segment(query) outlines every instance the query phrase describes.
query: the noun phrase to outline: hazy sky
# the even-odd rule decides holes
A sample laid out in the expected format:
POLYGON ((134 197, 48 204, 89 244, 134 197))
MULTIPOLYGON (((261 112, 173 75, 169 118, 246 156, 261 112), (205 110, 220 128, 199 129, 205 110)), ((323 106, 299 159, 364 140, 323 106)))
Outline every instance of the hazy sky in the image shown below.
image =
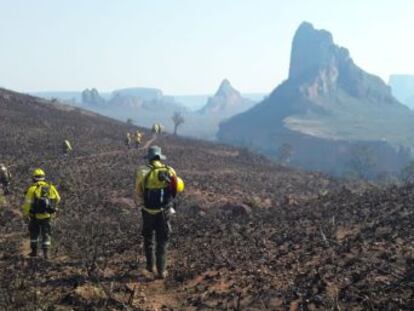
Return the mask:
POLYGON ((0 86, 20 91, 77 90, 92 87, 108 91, 116 88, 138 86, 157 87, 169 94, 202 94, 214 92, 223 78, 228 78, 236 88, 244 92, 269 92, 287 76, 291 43, 294 32, 303 20, 313 23, 316 28, 324 28, 333 33, 335 42, 348 48, 355 62, 366 70, 388 80, 388 75, 394 73, 414 73, 414 42, 412 38, 414 27, 414 0, 187 0, 0 0, 0 86))

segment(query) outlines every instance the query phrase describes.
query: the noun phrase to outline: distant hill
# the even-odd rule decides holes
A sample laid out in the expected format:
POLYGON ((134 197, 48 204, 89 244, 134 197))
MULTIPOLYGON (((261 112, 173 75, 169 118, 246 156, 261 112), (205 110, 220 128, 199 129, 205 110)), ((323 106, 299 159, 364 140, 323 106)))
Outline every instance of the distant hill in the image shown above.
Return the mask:
POLYGON ((134 88, 132 89, 117 90, 112 92, 112 96, 107 100, 103 100, 98 91, 94 89, 90 90, 86 90, 82 93, 83 103, 83 107, 99 113, 122 121, 131 120, 133 123, 141 126, 150 127, 155 123, 161 123, 169 129, 173 127, 171 119, 172 115, 176 112, 186 113, 187 109, 172 98, 168 96, 164 96, 160 90, 143 88, 134 88))
POLYGON ((208 115, 208 114, 219 115, 223 118, 231 116, 241 112, 245 111, 253 106, 255 102, 246 98, 242 97, 239 91, 236 90, 226 78, 221 83, 219 87, 214 96, 210 97, 209 98, 206 104, 200 111, 201 114, 208 115))
MULTIPOLYGON (((177 102, 188 108, 193 111, 197 111, 201 109, 205 106, 212 94, 202 94, 198 95, 171 95, 175 100, 177 102)), ((264 97, 268 94, 264 93, 241 93, 242 96, 252 101, 257 103, 264 99, 264 97)))
POLYGON ((160 89, 152 88, 134 87, 136 88, 130 88, 120 89, 114 90, 112 93, 114 97, 118 94, 122 96, 127 96, 138 97, 143 100, 146 101, 160 100, 164 97, 163 93, 160 89))
POLYGON ((412 109, 414 109, 414 75, 391 75, 389 79, 389 85, 391 86, 393 95, 402 103, 406 105, 412 109))
MULTIPOLYGON (((176 102, 189 109, 195 111, 200 109, 207 103, 208 99, 211 95, 207 94, 203 94, 197 95, 164 95, 167 97, 172 99, 176 102)), ((81 105, 82 100, 81 91, 53 91, 47 92, 30 92, 31 95, 48 99, 56 98, 62 101, 69 102, 76 105, 81 105)), ((111 92, 100 92, 100 96, 107 100, 109 100, 113 97, 115 92, 120 92, 123 94, 127 93, 134 92, 129 90, 157 90, 159 89, 147 88, 140 88, 131 88, 115 90, 111 92)), ((256 102, 260 101, 268 94, 262 93, 242 93, 242 96, 256 102)))
POLYGON ((150 127, 154 122, 160 122, 166 126, 167 130, 173 128, 171 117, 174 112, 178 111, 184 114, 185 122, 181 127, 179 133, 183 135, 200 138, 208 140, 215 140, 218 129, 218 125, 222 120, 248 108, 242 105, 245 103, 252 105, 263 98, 265 94, 256 93, 244 95, 247 98, 242 98, 240 107, 219 113, 203 115, 196 112, 207 103, 210 97, 209 95, 180 95, 176 96, 164 95, 161 89, 140 87, 118 89, 111 92, 100 92, 97 88, 86 89, 81 92, 35 92, 30 94, 47 99, 56 99, 67 104, 88 109, 113 118, 123 121, 130 119, 137 124, 150 127))
MULTIPOLYGON (((149 101, 162 99, 164 96, 161 90, 154 88, 136 87, 131 88, 117 89, 110 92, 99 92, 100 96, 107 101, 114 97, 118 94, 124 96, 129 96, 138 97, 143 100, 149 101)), ((50 99, 55 98, 64 101, 80 104, 82 103, 82 94, 85 90, 83 91, 62 91, 30 92, 31 95, 41 97, 46 99, 50 99)))
POLYGON ((278 151, 285 143, 293 147, 292 164, 309 169, 317 169, 336 174, 343 173, 347 168, 356 144, 368 145, 375 159, 377 171, 398 171, 407 160, 414 147, 414 115, 408 108, 398 102, 392 95, 389 87, 378 77, 367 73, 355 65, 347 49, 334 44, 332 35, 324 30, 316 30, 311 24, 304 22, 298 29, 293 39, 289 75, 288 79, 280 85, 265 99, 258 105, 244 113, 240 114, 221 124, 218 136, 221 141, 249 147, 275 157, 278 151))

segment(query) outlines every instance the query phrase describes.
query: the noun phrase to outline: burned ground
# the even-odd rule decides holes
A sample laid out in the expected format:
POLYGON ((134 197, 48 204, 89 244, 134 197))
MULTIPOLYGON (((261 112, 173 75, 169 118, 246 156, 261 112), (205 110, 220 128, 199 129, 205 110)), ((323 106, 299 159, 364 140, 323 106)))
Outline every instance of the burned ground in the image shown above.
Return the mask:
MULTIPOLYGON (((0 208, 0 310, 319 310, 413 309, 414 250, 413 241, 413 207, 414 197, 412 186, 380 188, 354 192, 343 185, 317 173, 306 173, 274 165, 262 157, 235 148, 165 135, 154 138, 168 156, 168 162, 184 178, 187 188, 178 203, 170 248, 169 277, 164 281, 148 279, 141 271, 144 265, 141 245, 139 208, 132 201, 134 172, 144 161, 145 149, 127 150, 123 144, 125 132, 133 129, 125 124, 79 110, 58 106, 26 96, 2 90, 0 96, 1 161, 13 166, 13 193, 0 208), (30 182, 30 171, 37 166, 42 166, 61 193, 63 200, 58 217, 54 221, 53 261, 28 259, 27 231, 20 213, 24 190, 30 182), (61 143, 68 138, 74 146, 74 153, 66 160, 61 155, 61 143)), ((144 131, 144 141, 154 139, 149 131, 144 131)))

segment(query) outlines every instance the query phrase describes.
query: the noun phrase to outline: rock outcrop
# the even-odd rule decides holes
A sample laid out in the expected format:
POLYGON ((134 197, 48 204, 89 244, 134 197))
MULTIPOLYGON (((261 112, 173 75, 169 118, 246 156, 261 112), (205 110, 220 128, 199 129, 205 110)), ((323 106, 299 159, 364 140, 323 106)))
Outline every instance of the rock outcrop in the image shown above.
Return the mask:
POLYGON ((293 39, 289 75, 288 79, 276 88, 269 97, 253 108, 221 124, 218 137, 221 141, 244 146, 258 150, 268 155, 275 156, 279 147, 287 143, 294 148, 291 164, 310 169, 318 169, 339 174, 345 170, 351 156, 352 144, 368 144, 379 157, 377 161, 379 170, 394 171, 399 170, 406 157, 402 160, 396 152, 402 146, 413 150, 414 141, 411 137, 414 127, 414 115, 393 97, 390 89, 381 79, 362 70, 353 61, 348 50, 335 44, 331 34, 324 30, 316 30, 311 24, 304 22, 298 29, 293 39), (381 149, 383 154, 377 154, 381 149))
POLYGON ((114 93, 114 96, 110 99, 109 104, 109 106, 113 108, 117 107, 125 109, 126 108, 141 108, 144 102, 145 101, 141 98, 136 96, 128 95, 123 95, 120 93, 114 93))
POLYGON ((301 88, 302 94, 310 100, 317 100, 322 97, 328 97, 335 94, 339 89, 344 91, 347 95, 365 100, 380 101, 391 104, 395 104, 396 100, 392 97, 390 90, 380 78, 376 76, 368 74, 355 65, 347 49, 336 45, 331 34, 324 30, 315 30, 311 24, 305 22, 298 29, 294 37, 292 47, 289 75, 289 81, 291 81, 301 88))
POLYGON ((106 102, 104 98, 102 98, 96 88, 91 88, 93 89, 86 89, 82 92, 81 96, 82 100, 82 104, 94 106, 101 106, 105 104, 106 102))
POLYGON ((221 83, 215 95, 209 98, 207 104, 199 112, 203 114, 208 114, 219 115, 223 117, 227 117, 245 111, 254 105, 254 102, 246 98, 242 97, 239 91, 236 90, 226 78, 221 83))

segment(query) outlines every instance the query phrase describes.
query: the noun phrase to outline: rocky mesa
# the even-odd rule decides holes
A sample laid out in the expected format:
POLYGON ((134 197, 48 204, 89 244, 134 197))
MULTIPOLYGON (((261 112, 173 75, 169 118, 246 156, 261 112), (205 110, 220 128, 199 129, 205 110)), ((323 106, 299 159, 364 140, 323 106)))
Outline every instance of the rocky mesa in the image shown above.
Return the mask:
POLYGON ((390 88, 377 76, 367 73, 355 64, 348 50, 335 44, 332 35, 328 31, 315 29, 312 24, 305 22, 300 25, 293 38, 288 79, 281 84, 264 100, 252 109, 240 114, 221 124, 218 137, 223 142, 244 146, 274 157, 281 146, 289 144, 293 150, 291 163, 302 168, 320 170, 335 174, 342 174, 348 170, 353 157, 357 156, 361 149, 369 150, 369 157, 372 157, 371 176, 383 172, 396 172, 408 161, 414 142, 411 134, 414 129, 414 115, 408 108, 400 103, 392 96, 390 88))

